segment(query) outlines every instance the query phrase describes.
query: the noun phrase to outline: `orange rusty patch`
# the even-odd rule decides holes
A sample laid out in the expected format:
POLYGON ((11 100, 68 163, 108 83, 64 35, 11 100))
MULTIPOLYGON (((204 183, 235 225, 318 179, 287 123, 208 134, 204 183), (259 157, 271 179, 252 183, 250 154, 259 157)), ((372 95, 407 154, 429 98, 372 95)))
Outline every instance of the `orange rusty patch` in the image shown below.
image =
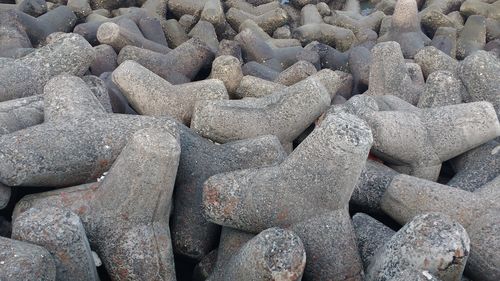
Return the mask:
POLYGON ((88 207, 86 206, 80 206, 77 211, 77 214, 81 216, 81 215, 85 214, 88 210, 88 207))
POLYGON ((228 201, 223 209, 224 216, 227 217, 228 217, 233 213, 234 209, 236 209, 237 206, 239 201, 238 199, 233 197, 229 200, 228 201))
POLYGON ((99 164, 100 167, 104 167, 108 166, 109 162, 108 160, 104 159, 103 160, 99 160, 98 164, 99 164))
POLYGON ((99 184, 97 182, 92 184, 91 184, 89 188, 89 189, 94 191, 98 189, 99 188, 99 184))
POLYGON ((83 199, 88 200, 92 200, 94 197, 94 190, 86 192, 85 192, 83 196, 83 199))
POLYGON ((68 256, 66 252, 57 252, 57 255, 62 262, 62 263, 66 264, 70 261, 70 257, 68 256))
POLYGON ((68 195, 68 193, 63 191, 63 192, 60 193, 61 201, 63 204, 64 205, 68 205, 66 204, 70 203, 70 199, 68 195))
POLYGON ((219 200, 218 202, 219 197, 219 193, 216 188, 209 187, 204 190, 204 194, 206 199, 206 203, 207 201, 209 205, 219 206, 219 200))
POLYGON ((118 271, 118 275, 119 275, 121 279, 126 279, 129 275, 129 273, 127 269, 125 268, 119 268, 118 271))

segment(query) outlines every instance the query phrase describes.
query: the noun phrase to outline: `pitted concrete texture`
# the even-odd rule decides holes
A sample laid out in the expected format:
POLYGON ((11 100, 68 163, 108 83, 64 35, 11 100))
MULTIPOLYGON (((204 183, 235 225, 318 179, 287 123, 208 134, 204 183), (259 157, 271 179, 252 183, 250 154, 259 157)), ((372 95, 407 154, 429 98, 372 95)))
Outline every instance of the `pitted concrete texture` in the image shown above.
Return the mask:
POLYGON ((174 251, 179 254, 196 260, 200 259, 216 246, 220 227, 206 220, 203 215, 202 202, 202 193, 204 181, 215 174, 242 169, 279 164, 285 157, 285 153, 278 139, 274 136, 263 136, 217 145, 199 136, 187 127, 179 124, 182 151, 176 181, 174 197, 174 212, 172 216, 172 235, 174 251))
POLYGON ((500 119, 500 96, 498 93, 500 90, 500 81, 497 74, 500 72, 500 61, 492 54, 485 51, 477 51, 466 58, 460 65, 458 70, 458 74, 473 101, 488 101, 494 105, 497 115, 500 119))
POLYGON ((227 262, 222 269, 208 280, 219 280, 224 281, 235 280, 250 281, 257 280, 288 280, 292 281, 301 280, 306 262, 306 254, 301 239, 292 231, 279 228, 271 228, 265 230, 244 244, 227 262))
POLYGON ((394 95, 414 105, 416 105, 423 87, 420 85, 413 83, 412 78, 409 72, 399 45, 397 42, 391 41, 376 44, 371 51, 371 57, 372 61, 370 67, 368 94, 376 96, 381 95, 394 95))
POLYGON ((1 157, 0 174, 0 182, 10 186, 46 186, 59 187, 85 183, 96 179, 109 169, 123 148, 130 137, 135 131, 152 126, 162 126, 168 128, 172 134, 177 135, 177 129, 174 121, 167 118, 158 118, 142 116, 111 114, 106 113, 91 91, 86 86, 82 80, 76 77, 67 79, 73 83, 67 83, 61 80, 61 76, 48 83, 46 88, 49 99, 45 102, 45 116, 46 122, 6 135, 0 136, 1 157), (69 89, 63 93, 59 89, 69 89), (71 97, 78 93, 78 97, 71 97))
POLYGON ((336 113, 330 115, 296 148, 281 165, 266 168, 242 170, 210 177, 205 183, 203 197, 205 212, 208 219, 219 224, 254 232, 258 232, 270 226, 290 227, 297 232, 306 245, 306 251, 320 258, 306 268, 307 276, 313 280, 340 280, 336 272, 340 271, 357 280, 361 271, 361 263, 356 247, 354 235, 349 217, 344 211, 365 161, 372 142, 371 132, 363 121, 347 113, 336 113), (354 245, 344 248, 342 254, 319 246, 318 241, 331 241, 342 239, 344 245, 354 245), (337 256, 341 254, 345 260, 333 269, 325 264, 331 264, 332 254, 337 256), (343 228, 340 232, 332 228, 325 227, 324 220, 331 220, 331 224, 343 228), (325 188, 333 188, 327 192, 325 188), (306 192, 308 200, 304 200, 306 192))
POLYGON ((363 213, 357 213, 352 217, 354 229, 356 233, 357 243, 363 263, 364 270, 367 270, 375 255, 391 238, 396 232, 370 216, 363 213))
POLYGON ((42 246, 48 250, 54 259, 56 266, 56 280, 64 280, 95 281, 99 280, 89 244, 82 223, 77 215, 68 210, 64 210, 52 207, 43 207, 41 208, 33 208, 17 217, 13 225, 12 238, 42 246))
POLYGON ((290 143, 318 117, 329 107, 331 99, 329 93, 318 78, 311 77, 264 98, 221 101, 203 101, 196 104, 191 124, 191 128, 201 135, 220 143, 262 135, 273 134, 277 136, 282 143, 290 143))
POLYGON ((401 223, 407 222, 417 215, 429 212, 440 212, 449 216, 461 224, 469 233, 471 240, 471 253, 467 267, 468 276, 476 279, 492 281, 499 278, 500 274, 498 267, 500 256, 496 250, 500 245, 498 232, 494 230, 497 224, 500 193, 500 175, 474 192, 470 192, 401 174, 393 180, 382 200, 382 209, 394 219, 401 223))
POLYGON ((401 100, 394 97, 401 105, 401 109, 379 109, 377 105, 373 108, 356 106, 355 101, 360 99, 369 100, 369 96, 361 97, 347 103, 346 106, 356 107, 350 110, 367 121, 373 131, 374 141, 372 152, 377 156, 391 164, 391 168, 404 173, 431 180, 436 180, 439 174, 441 163, 500 136, 500 124, 491 104, 487 102, 478 102, 423 109, 419 109, 408 104, 401 100))
POLYGON ((392 237, 375 255, 367 271, 366 279, 371 281, 384 280, 392 280, 393 276, 397 275, 406 270, 426 271, 435 276, 440 280, 447 281, 460 281, 466 263, 470 252, 470 243, 468 234, 462 226, 445 215, 438 213, 427 213, 415 217, 392 237))
POLYGON ((55 263, 50 253, 43 247, 24 242, 2 237, 0 237, 0 279, 5 280, 19 281, 26 280, 55 281, 56 279, 56 270, 55 263))
POLYGON ((420 20, 418 14, 418 9, 416 0, 401 0, 397 1, 389 30, 376 41, 381 42, 394 41, 400 44, 403 55, 406 58, 413 58, 417 52, 425 46, 430 44, 431 40, 421 31, 420 20))
POLYGON ((17 204, 14 214, 15 220, 31 207, 42 206, 56 206, 70 210, 79 215, 84 225, 91 247, 96 249, 111 277, 115 280, 175 280, 175 272, 169 226, 169 214, 171 207, 171 201, 180 155, 180 147, 178 135, 170 133, 168 126, 158 125, 137 131, 129 140, 110 170, 100 182, 81 186, 77 186, 29 196, 17 204))
POLYGON ((82 37, 76 34, 61 34, 57 39, 45 46, 37 49, 29 54, 19 59, 15 60, 4 58, 1 59, 3 66, 0 70, 0 100, 2 101, 34 95, 38 94, 42 94, 44 85, 53 77, 59 74, 65 73, 80 76, 84 74, 94 59, 95 52, 91 45, 82 37))
POLYGON ((196 102, 211 100, 217 100, 228 99, 228 94, 223 82, 217 79, 210 79, 177 85, 173 85, 139 64, 133 61, 124 61, 112 74, 113 80, 127 98, 131 104, 140 114, 158 116, 170 116, 185 124, 190 124, 191 118, 196 102))
POLYGON ((293 30, 292 36, 300 40, 303 44, 307 44, 313 41, 318 41, 318 42, 333 46, 340 51, 346 51, 355 43, 356 39, 355 35, 351 30, 341 27, 325 23, 315 5, 310 4, 303 7, 301 11, 301 26, 293 30))

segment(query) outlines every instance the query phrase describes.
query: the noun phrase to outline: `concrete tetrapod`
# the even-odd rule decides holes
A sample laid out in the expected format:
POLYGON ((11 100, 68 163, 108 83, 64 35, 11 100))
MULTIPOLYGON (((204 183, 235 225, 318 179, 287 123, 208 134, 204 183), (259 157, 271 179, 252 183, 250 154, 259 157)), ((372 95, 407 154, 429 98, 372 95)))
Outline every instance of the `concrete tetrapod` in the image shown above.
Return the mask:
MULTIPOLYGON (((97 31, 97 38, 101 44, 107 44, 113 47, 116 52, 120 52, 121 49, 127 45, 136 46, 158 52, 163 53, 168 53, 171 49, 163 45, 147 39, 139 31, 139 34, 134 33, 131 29, 128 29, 118 24, 111 22, 107 22, 100 25, 97 31)), ((138 28, 135 24, 134 22, 134 27, 138 28)))
POLYGON ((240 43, 242 49, 246 55, 246 62, 254 61, 265 65, 266 66, 271 68, 276 71, 281 71, 287 68, 302 59, 307 60, 308 57, 312 57, 311 54, 313 51, 306 50, 300 46, 295 45, 291 46, 279 47, 262 37, 261 34, 249 25, 250 26, 244 28, 235 36, 235 40, 240 43))
POLYGON ((367 270, 374 256, 396 232, 370 216, 363 213, 356 213, 352 218, 354 229, 356 233, 357 243, 363 263, 365 271, 367 270))
POLYGON ((254 15, 233 7, 231 7, 226 13, 226 19, 233 29, 237 31, 240 30, 241 25, 247 20, 252 20, 266 32, 266 33, 271 34, 279 27, 282 26, 288 22, 288 15, 286 11, 280 7, 270 10, 260 15, 254 15))
POLYGON ((89 0, 68 0, 66 4, 70 9, 74 12, 78 19, 83 19, 87 16, 92 13, 92 10, 89 3, 89 0))
POLYGON ((218 52, 219 40, 215 29, 213 25, 208 22, 203 20, 199 20, 196 25, 192 27, 192 28, 188 34, 189 37, 198 39, 205 43, 210 50, 214 54, 218 52))
POLYGON ((259 63, 255 61, 249 61, 242 66, 242 71, 243 75, 247 76, 247 75, 256 77, 270 81, 274 81, 277 77, 279 75, 279 71, 281 71, 281 69, 277 71, 263 64, 259 63))
POLYGON ((216 279, 222 272, 225 266, 238 251, 242 246, 256 236, 255 234, 243 231, 229 227, 223 226, 221 230, 219 244, 217 251, 216 263, 212 271, 212 278, 216 279))
POLYGON ((440 50, 452 58, 456 58, 457 44, 457 29, 450 27, 439 27, 436 31, 432 39, 431 45, 440 50))
POLYGON ((23 26, 19 19, 19 15, 14 11, 8 11, 0 13, 0 25, 2 28, 0 31, 0 56, 5 57, 16 58, 33 51, 33 47, 23 26))
POLYGON ((427 108, 443 106, 462 103, 463 97, 468 96, 464 91, 465 89, 460 80, 456 76, 456 74, 446 71, 435 71, 428 76, 424 90, 420 96, 417 106, 420 108, 427 108))
POLYGON ((481 15, 485 17, 493 19, 500 20, 500 4, 496 1, 489 1, 485 2, 476 0, 467 0, 460 5, 460 11, 463 15, 467 16, 476 15, 481 15))
POLYGON ((138 131, 131 138, 114 164, 109 173, 97 189, 90 211, 92 217, 96 220, 92 226, 100 255, 106 267, 115 280, 175 280, 175 270, 173 264, 173 257, 168 220, 173 190, 180 154, 180 148, 178 137, 172 136, 166 129, 153 127, 138 131))
POLYGON ((420 18, 422 27, 427 33, 431 35, 435 33, 439 28, 444 27, 450 27, 458 29, 462 29, 463 23, 454 19, 453 13, 457 14, 461 17, 459 12, 457 10, 462 1, 448 0, 426 0, 422 7, 422 11, 418 14, 420 18))
POLYGON ((468 234, 462 226, 445 215, 438 213, 429 213, 420 215, 415 217, 401 229, 381 248, 376 253, 366 273, 366 280, 373 281, 391 280, 408 270, 421 271, 425 271, 435 276, 438 280, 447 281, 460 281, 466 263, 470 252, 470 242, 468 234))
POLYGON ((15 60, 4 58, 0 59, 0 97, 0 101, 2 101, 34 95, 38 94, 42 94, 44 85, 53 77, 59 74, 64 73, 81 76, 85 73, 95 57, 95 52, 91 45, 82 37, 76 34, 71 33, 59 35, 56 39, 45 46, 37 49, 29 54, 19 59, 15 60))
POLYGON ((171 134, 169 128, 161 124, 137 131, 129 140, 122 152, 102 181, 96 183, 73 187, 27 196, 17 204, 14 214, 14 220, 31 207, 44 206, 55 206, 68 209, 79 215, 84 225, 91 247, 96 249, 113 280, 175 280, 175 274, 169 226, 169 214, 171 207, 171 200, 180 154, 180 147, 177 133, 171 134))
POLYGON ((212 62, 214 55, 208 46, 198 38, 192 38, 171 51, 167 54, 163 54, 144 49, 139 47, 131 46, 125 46, 119 53, 117 61, 120 64, 127 60, 133 60, 145 67, 164 79, 173 84, 181 84, 189 82, 194 79, 200 70, 212 62))
POLYGON ((292 34, 294 38, 298 38, 303 44, 307 44, 313 41, 318 41, 325 44, 333 46, 340 51, 346 51, 356 42, 356 38, 354 34, 351 30, 344 28, 328 24, 324 22, 315 5, 310 4, 303 7, 301 11, 301 26, 293 30, 292 34))
POLYGON ((106 111, 100 102, 96 103, 97 99, 92 93, 86 83, 78 77, 69 75, 62 74, 51 79, 44 87, 44 104, 51 105, 44 108, 44 120, 48 122, 67 117, 76 116, 85 116, 83 115, 97 116, 106 111))
POLYGON ((16 218, 13 224, 12 238, 17 240, 24 241, 45 247, 51 254, 56 264, 56 280, 95 281, 99 280, 89 244, 82 223, 77 215, 70 211, 52 207, 31 208, 16 218))
POLYGON ((296 39, 289 38, 285 39, 279 39, 272 37, 261 28, 258 24, 251 20, 246 20, 240 25, 239 32, 243 31, 245 29, 250 29, 259 39, 264 41, 268 44, 273 47, 280 48, 292 47, 296 46, 300 47, 301 45, 300 41, 296 39))
POLYGON ((424 77, 426 78, 432 73, 436 71, 446 71, 457 75, 457 71, 459 66, 459 62, 445 53, 433 46, 427 46, 422 49, 416 54, 414 59, 416 63, 420 64, 424 77))
POLYGON ((193 15, 194 16, 199 17, 207 0, 197 1, 199 0, 171 0, 173 1, 168 1, 168 8, 176 17, 180 17, 185 14, 193 15))
POLYGON ((241 63, 236 57, 229 55, 221 55, 216 58, 212 63, 212 67, 211 72, 209 77, 212 79, 218 79, 224 82, 224 84, 229 94, 233 97, 235 96, 235 92, 239 85, 243 75, 241 67, 241 63))
POLYGON ((356 46, 358 47, 351 48, 348 55, 347 62, 349 69, 352 74, 353 78, 353 85, 352 94, 354 95, 361 94, 368 89, 370 72, 371 58, 371 51, 367 48, 360 46, 356 46))
POLYGON ((31 41, 35 45, 45 42, 46 37, 55 32, 70 32, 77 21, 77 18, 70 8, 64 5, 62 5, 36 18, 24 13, 20 11, 15 11, 19 20, 24 27, 31 41))
POLYGON ((495 178, 500 175, 500 143, 494 140, 493 140, 473 149, 468 151, 450 160, 451 165, 456 173, 453 177, 447 184, 447 185, 456 187, 468 191, 474 191, 495 178))
POLYGON ((400 44, 403 55, 406 58, 413 58, 416 53, 426 45, 429 45, 431 41, 421 30, 417 4, 415 0, 397 0, 394 12, 389 30, 377 40, 378 42, 395 41, 400 44))
POLYGON ((44 118, 44 103, 42 94, 33 96, 6 101, 0 103, 0 135, 3 135, 42 123, 44 118))
MULTIPOLYGON (((373 256, 381 250, 385 244, 389 242, 396 232, 375 219, 363 213, 356 213, 353 217, 353 223, 356 233, 360 253, 364 263, 365 271, 372 261, 373 256)), ((421 270, 409 267, 406 267, 397 273, 391 280, 404 281, 404 280, 427 281, 438 281, 434 274, 432 274, 427 270, 421 270)), ((467 277, 462 275, 461 281, 470 281, 467 277)))
POLYGON ((164 33, 162 27, 161 22, 158 18, 150 17, 145 17, 140 19, 138 24, 137 24, 141 31, 143 35, 146 39, 150 40, 162 45, 167 46, 168 46, 168 44, 164 33))
POLYGON ((243 63, 242 53, 240 44, 237 42, 233 40, 222 39, 219 43, 218 50, 216 57, 227 55, 232 56, 236 58, 241 62, 239 63, 243 63))
POLYGON ((493 139, 500 135, 500 124, 491 104, 486 102, 473 102, 475 103, 461 104, 424 109, 400 110, 380 111, 369 109, 361 115, 368 123, 373 131, 374 141, 372 151, 375 155, 391 164, 391 168, 404 173, 431 180, 436 180, 439 174, 441 163, 493 139))
MULTIPOLYGON (((162 119, 166 124, 175 123, 179 129, 182 149, 176 181, 174 198, 175 206, 172 218, 172 239, 175 252, 194 259, 200 259, 214 247, 217 241, 219 227, 207 221, 202 215, 201 203, 202 197, 202 185, 205 179, 214 174, 238 169, 277 164, 281 162, 285 154, 278 139, 273 136, 262 136, 251 139, 233 142, 222 145, 216 145, 196 134, 187 127, 168 118, 162 119)), ((60 190, 25 197, 16 209, 15 216, 32 206, 35 207, 41 205, 59 206, 60 199, 66 202, 72 201, 73 210, 86 209, 85 193, 92 193, 91 187, 74 187, 69 190, 60 190)))
POLYGON ((421 214, 429 212, 442 212, 460 223, 470 233, 471 243, 471 251, 466 268, 467 275, 476 280, 494 281, 500 279, 500 238, 498 228, 498 221, 500 210, 500 175, 473 193, 406 175, 399 175, 393 179, 382 200, 382 209, 398 222, 404 223, 421 214))
POLYGON ((217 250, 213 250, 206 255, 198 262, 193 270, 193 272, 191 280, 194 281, 203 281, 207 280, 212 273, 216 263, 217 259, 217 254, 218 250, 216 249, 217 250))
POLYGON ((291 142, 317 118, 327 109, 330 104, 331 98, 328 92, 319 79, 314 77, 310 77, 298 83, 263 98, 221 101, 204 101, 196 103, 191 124, 191 128, 203 136, 220 143, 269 134, 277 135, 283 145, 291 142))
POLYGON ((14 2, 17 4, 2 4, 0 10, 5 11, 14 10, 16 9, 21 11, 34 17, 37 17, 47 12, 47 4, 45 0, 29 0, 21 1, 19 0, 14 2))
POLYGON ((248 2, 244 0, 226 0, 224 4, 230 8, 232 8, 233 7, 246 12, 257 16, 260 15, 264 14, 270 10, 272 10, 280 7, 280 3, 276 1, 267 1, 268 3, 255 4, 253 5, 248 2))
POLYGON ((363 276, 362 264, 356 242, 356 238, 351 219, 346 209, 342 208, 337 210, 321 214, 291 226, 290 229, 296 233, 303 241, 309 261, 306 265, 304 276, 305 280, 319 281, 322 280, 346 280, 361 281, 363 276))
POLYGON ((242 78, 235 92, 235 96, 239 98, 258 98, 270 95, 277 91, 286 87, 286 86, 281 84, 270 81, 257 77, 249 75, 242 76, 242 78))
POLYGON ((460 65, 458 69, 458 74, 466 88, 470 96, 473 101, 488 101, 492 103, 495 108, 498 117, 500 118, 500 95, 498 94, 500 90, 500 81, 498 78, 498 74, 500 71, 500 61, 492 54, 485 51, 477 51, 466 58, 460 65))
POLYGON ((352 115, 341 112, 328 115, 322 122, 280 165, 266 168, 242 170, 213 176, 204 183, 203 204, 207 218, 215 223, 257 233, 272 226, 289 227, 300 236, 305 246, 307 255, 314 258, 306 267, 305 277, 309 280, 342 280, 349 278, 360 280, 362 272, 360 259, 356 249, 355 240, 350 219, 345 209, 365 161, 372 142, 371 132, 366 123, 352 115), (330 264, 334 257, 340 263, 330 264), (323 243, 328 243, 328 247, 322 247, 323 243))
POLYGON ((48 99, 45 103, 45 122, 7 135, 0 136, 1 157, 0 172, 0 181, 9 186, 48 186, 55 187, 68 186, 93 181, 99 177, 110 168, 131 135, 137 130, 156 125, 168 126, 173 134, 177 131, 175 124, 171 119, 167 119, 133 115, 107 114, 101 104, 82 80, 78 78, 65 80, 57 77, 47 84, 45 95, 48 99), (67 88, 69 91, 60 91, 67 88))
POLYGON ((483 49, 486 43, 486 22, 484 16, 473 15, 468 18, 463 28, 459 31, 457 39, 457 59, 464 59, 468 56, 479 50, 483 49))
MULTIPOLYGON (((309 263, 307 271, 313 272, 312 276, 320 276, 331 275, 335 273, 349 276, 354 274, 354 280, 359 280, 360 276, 356 273, 359 269, 359 256, 358 256, 353 232, 350 219, 347 213, 341 209, 293 226, 295 232, 303 237, 308 236, 306 248, 312 257, 312 262, 309 263), (341 256, 342 260, 327 266, 322 262, 315 263, 318 260, 331 260, 334 256, 341 256), (315 233, 310 233, 308 229, 315 229, 315 233), (332 237, 332 233, 335 233, 334 237, 332 237)), ((217 279, 236 252, 248 241, 254 237, 253 234, 228 227, 223 227, 222 229, 217 261, 213 275, 213 279, 217 279)))
POLYGON ((96 76, 92 75, 87 75, 82 77, 82 80, 86 83, 87 87, 91 90, 95 97, 96 97, 107 113, 113 113, 111 99, 105 82, 103 80, 96 76))
POLYGON ((345 52, 341 52, 334 48, 326 44, 321 43, 314 41, 305 46, 305 50, 311 50, 317 52, 319 59, 319 63, 321 68, 326 68, 334 70, 348 71, 349 61, 348 63, 349 58, 349 54, 352 53, 352 49, 345 52))
POLYGON ((139 64, 133 61, 125 61, 113 72, 112 76, 113 80, 127 98, 130 103, 138 113, 147 115, 162 116, 168 115, 185 124, 190 124, 196 102, 210 100, 217 100, 228 99, 228 94, 223 82, 217 79, 210 79, 177 85, 173 85, 139 64))
POLYGON ((278 139, 273 136, 262 136, 244 140, 231 142, 220 145, 216 145, 200 136, 185 126, 178 124, 180 131, 180 136, 182 149, 176 181, 174 197, 174 212, 172 218, 172 238, 175 252, 196 260, 200 259, 213 249, 217 243, 219 230, 218 226, 208 221, 203 217, 202 198, 203 182, 211 176, 220 173, 242 169, 279 164, 285 157, 285 153, 278 139))
POLYGON ((87 22, 76 25, 73 31, 78 34, 82 36, 89 42, 94 45, 100 44, 97 38, 97 31, 101 25, 107 22, 119 23, 122 19, 126 18, 132 20, 136 25, 139 24, 140 19, 148 16, 147 10, 136 8, 128 12, 128 13, 111 18, 106 17, 100 15, 96 13, 93 13, 87 16, 87 22))
POLYGON ((94 47, 96 55, 95 59, 89 67, 91 74, 98 76, 105 72, 112 72, 117 66, 117 55, 113 48, 110 45, 102 44, 94 47))
POLYGON ((99 77, 104 83, 108 91, 108 93, 112 107, 113 113, 123 113, 128 114, 137 115, 137 112, 131 107, 121 91, 112 80, 112 72, 103 72, 99 77))
MULTIPOLYGON (((249 97, 258 98, 270 95, 278 91, 286 88, 286 86, 282 84, 265 80, 254 76, 246 75, 242 79, 235 93, 236 96, 240 98, 245 98, 249 97)), ((346 95, 346 91, 349 95, 352 87, 352 77, 350 74, 340 71, 332 71, 328 69, 323 69, 311 75, 311 76, 319 79, 326 88, 332 98, 338 95, 346 95)), ((307 64, 303 62, 299 64, 307 64)), ((284 81, 287 82, 294 82, 292 81, 284 81)))
POLYGON ((24 242, 11 239, 0 236, 0 279, 14 281, 36 280, 43 281, 56 281, 56 270, 54 261, 50 253, 43 247, 24 242))
POLYGON ((215 26, 218 30, 222 30, 226 22, 224 11, 222 4, 220 0, 204 0, 200 1, 186 0, 173 0, 168 2, 168 10, 172 12, 177 18, 179 18, 184 15, 191 15, 199 19, 209 22, 215 26))
POLYGON ((200 16, 200 20, 208 22, 212 24, 216 30, 223 30, 226 24, 226 20, 223 5, 221 0, 207 0, 204 6, 200 16))
POLYGON ((247 281, 282 280, 296 281, 301 280, 304 268, 306 264, 306 254, 301 239, 292 231, 274 227, 263 231, 244 244, 230 259, 225 265, 222 270, 211 276, 208 280, 226 281, 235 280, 247 281))
POLYGON ((343 11, 334 11, 331 16, 324 17, 325 22, 340 27, 351 30, 356 37, 355 45, 364 45, 367 47, 376 42, 381 23, 386 14, 380 11, 376 11, 366 16, 343 11))
POLYGON ((373 214, 379 214, 383 213, 380 206, 380 202, 387 188, 394 177, 399 174, 394 170, 379 162, 368 159, 365 164, 352 195, 350 199, 350 204, 366 213, 373 214))
MULTIPOLYGON (((190 39, 187 34, 188 33, 190 29, 188 30, 183 27, 176 19, 170 19, 165 21, 162 25, 163 30, 164 30, 167 42, 169 47, 174 48, 176 48, 182 44, 190 39)), ((196 22, 196 20, 193 24, 193 26, 196 22)))
MULTIPOLYGON (((23 129, 43 123, 44 119, 44 99, 43 95, 36 95, 27 97, 0 102, 0 135, 11 133, 23 129)), ((111 112, 109 96, 106 89, 103 89, 104 85, 100 79, 94 76, 84 76, 83 78, 86 84, 94 89, 93 93, 99 100, 107 112, 111 112)), ((64 79, 71 80, 75 78, 68 75, 61 75, 57 80, 64 79)), ((63 91, 73 89, 66 87, 69 85, 65 85, 62 87, 63 91)))
POLYGON ((317 73, 316 67, 311 63, 306 61, 300 60, 291 66, 281 72, 274 81, 281 84, 286 86, 290 86, 297 83, 306 78, 317 73))
POLYGON ((368 94, 376 96, 381 95, 394 95, 414 105, 418 103, 420 93, 422 92, 422 87, 413 83, 413 82, 402 54, 399 43, 390 41, 376 44, 371 51, 372 62, 370 66, 369 82, 368 87, 368 94))

